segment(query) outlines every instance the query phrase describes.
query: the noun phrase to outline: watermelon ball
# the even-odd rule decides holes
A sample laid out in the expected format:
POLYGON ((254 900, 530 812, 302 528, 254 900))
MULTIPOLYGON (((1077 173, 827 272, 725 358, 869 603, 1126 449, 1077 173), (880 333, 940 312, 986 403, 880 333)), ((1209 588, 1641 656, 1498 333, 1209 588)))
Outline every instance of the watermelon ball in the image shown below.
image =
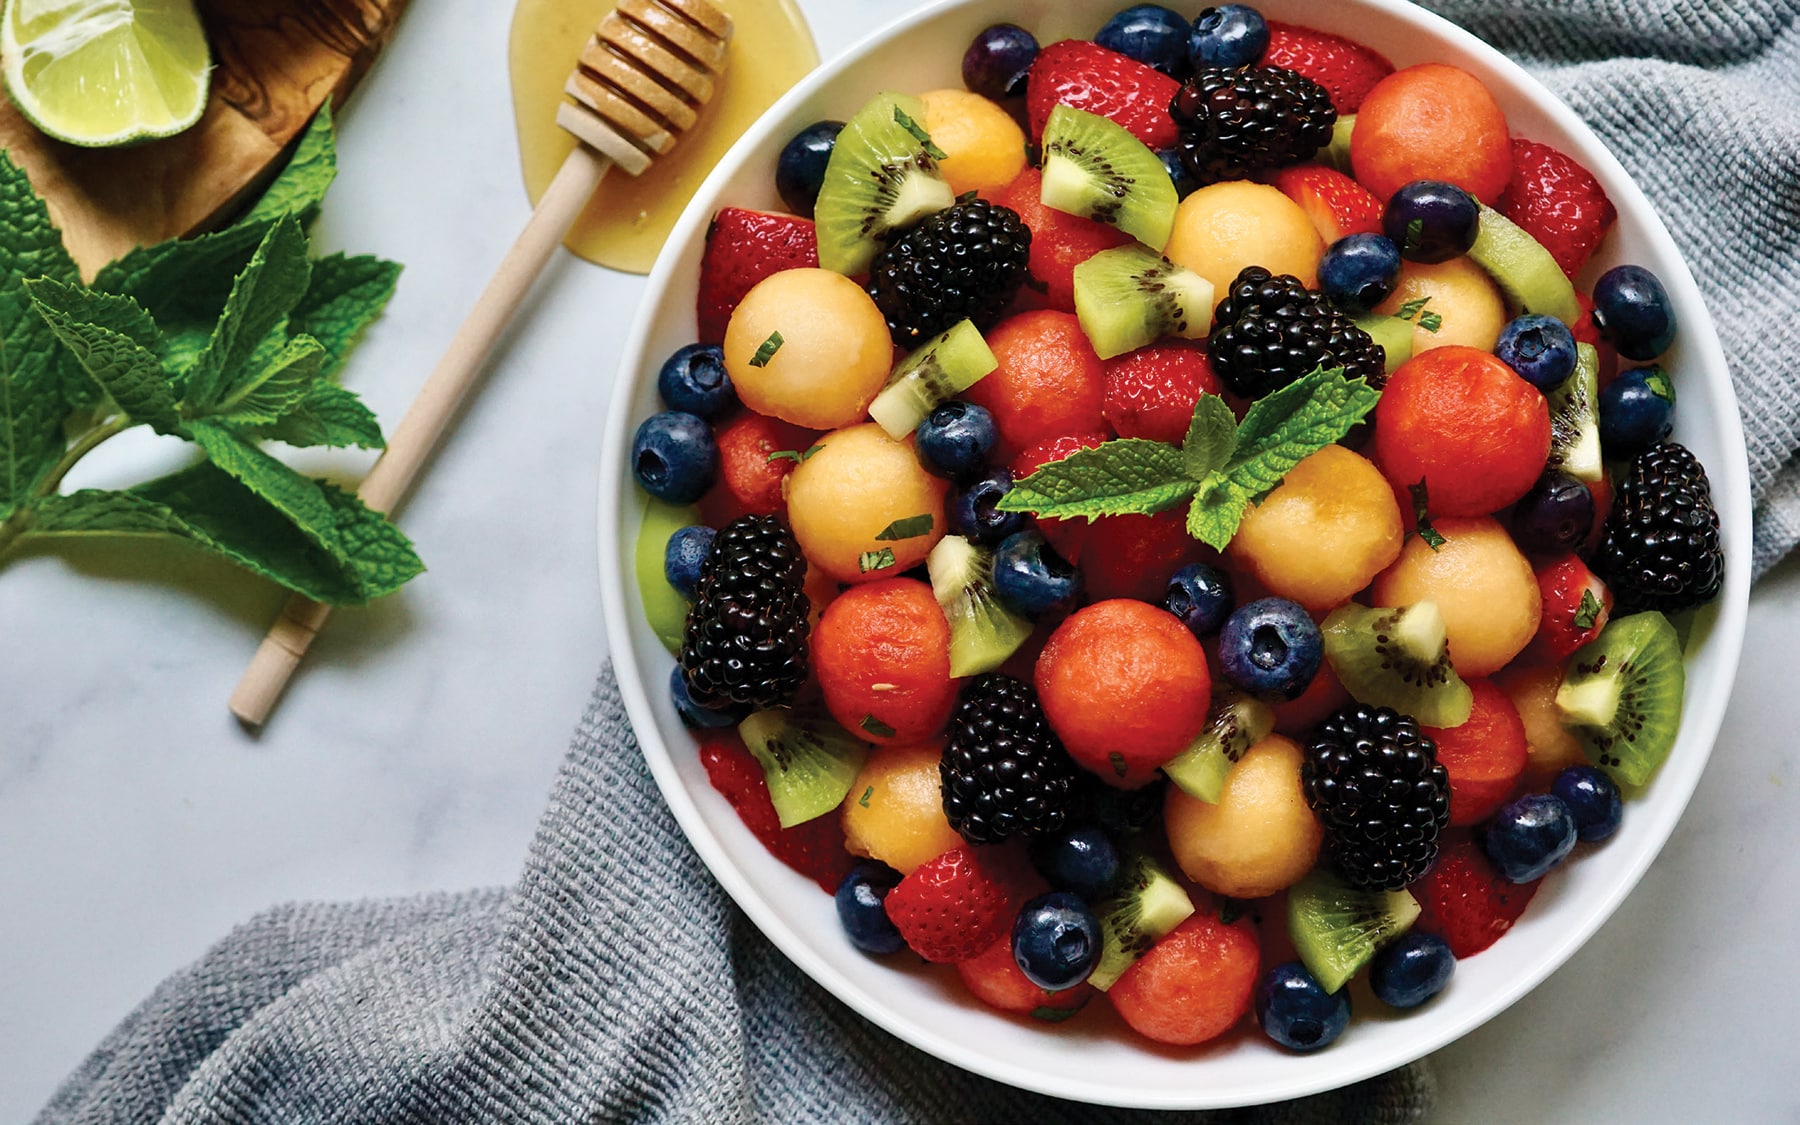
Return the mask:
POLYGON ((1204 8, 1192 22, 1187 43, 1188 58, 1192 68, 1233 68, 1255 64, 1262 58, 1270 43, 1270 30, 1265 19, 1255 8, 1241 4, 1225 4, 1204 8))
POLYGON ((1563 769, 1552 782, 1551 793, 1567 805, 1575 821, 1578 840, 1594 842, 1608 838, 1616 832, 1621 823, 1623 807, 1621 793, 1616 783, 1602 770, 1586 765, 1577 765, 1563 769))
POLYGON ((1390 1007, 1402 1009, 1417 1007, 1441 992, 1453 976, 1456 960, 1447 942, 1435 934, 1413 931, 1403 935, 1377 953, 1370 963, 1369 982, 1376 997, 1390 1007))
POLYGON ((1328 247, 1318 263, 1318 280, 1321 291, 1339 308, 1352 313, 1366 313, 1382 303, 1392 294, 1399 280, 1402 268, 1401 254, 1395 243, 1383 234, 1355 233, 1337 240, 1328 247))
POLYGON ((1012 947, 1019 969, 1036 985, 1050 991, 1059 991, 1082 983, 1097 965, 1103 946, 1100 924, 1093 912, 1081 898, 1064 891, 1055 891, 1030 900, 1019 912, 1012 927, 1012 947))
POLYGON ((673 505, 687 505, 698 501, 712 485, 718 473, 719 456, 711 428, 705 420, 691 413, 672 410, 652 415, 639 426, 634 436, 631 460, 634 476, 644 491, 673 505))
POLYGON ((965 52, 961 68, 964 84, 970 91, 996 101, 1024 96, 1028 73, 1039 52, 1039 44, 1031 33, 1015 25, 1003 23, 987 27, 977 34, 965 52))
POLYGON ((1577 841, 1577 827, 1569 806, 1559 797, 1548 794, 1529 794, 1499 809, 1485 836, 1484 851, 1506 880, 1518 884, 1532 882, 1550 871, 1567 857, 1577 841))
POLYGON ((1350 1003, 1347 989, 1330 994, 1298 960, 1274 966, 1257 986, 1254 1002, 1257 1018, 1265 1033, 1278 1044, 1297 1051, 1311 1051, 1327 1046, 1346 1030, 1350 1017, 1350 1003))
POLYGON ((1187 19, 1166 7, 1152 4, 1140 4, 1122 10, 1106 22, 1094 36, 1094 42, 1100 46, 1133 59, 1172 77, 1181 78, 1188 67, 1188 46, 1191 28, 1187 19))
POLYGON ((1071 892, 1090 902, 1103 898, 1118 875, 1120 861, 1117 848, 1104 830, 1095 825, 1081 825, 1036 838, 1030 844, 1029 854, 1034 867, 1057 889, 1071 892))
POLYGON ((829 160, 839 133, 845 125, 842 121, 825 120, 808 126, 790 139, 779 155, 775 176, 777 192, 790 211, 805 218, 811 218, 829 160))
POLYGON ((1437 264, 1465 254, 1474 244, 1480 221, 1480 210, 1475 198, 1458 186, 1434 180, 1419 180, 1402 185, 1388 200, 1382 218, 1383 233, 1395 245, 1406 260, 1427 264, 1437 264))
POLYGON ((1251 602, 1232 612, 1219 633, 1219 671, 1225 679, 1248 694, 1270 699, 1291 700, 1302 695, 1317 673, 1324 653, 1320 628, 1300 605, 1285 598, 1269 597, 1251 602))
POLYGON ((672 409, 687 412, 708 420, 717 420, 737 404, 737 397, 724 364, 722 349, 718 346, 694 343, 680 348, 665 361, 658 373, 658 392, 665 404, 672 409))
POLYGON ((865 952, 880 955, 898 952, 906 943, 886 913, 885 902, 887 894, 900 882, 901 874, 879 862, 865 861, 857 864, 841 881, 834 895, 838 918, 851 943, 865 952))
POLYGON ((1574 371, 1577 361, 1577 344, 1572 330, 1559 319, 1541 314, 1525 314, 1509 322, 1502 331, 1494 353, 1521 377, 1546 394, 1559 388, 1574 371))
POLYGON ((1677 328, 1676 318, 1672 303, 1660 279, 1650 270, 1634 265, 1622 265, 1607 271, 1596 283, 1593 290, 1593 322, 1624 358, 1641 361, 1656 358, 1673 343, 1677 328))

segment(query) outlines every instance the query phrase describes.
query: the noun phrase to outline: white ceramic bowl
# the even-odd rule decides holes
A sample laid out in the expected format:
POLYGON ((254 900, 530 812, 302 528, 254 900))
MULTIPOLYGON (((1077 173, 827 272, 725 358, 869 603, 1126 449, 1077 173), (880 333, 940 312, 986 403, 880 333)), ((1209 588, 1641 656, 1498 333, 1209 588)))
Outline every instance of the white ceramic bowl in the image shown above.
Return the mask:
POLYGON ((1621 832, 1602 847, 1581 847, 1574 861, 1549 878, 1512 933, 1461 966, 1447 992, 1420 1011, 1396 1017, 1364 998, 1346 1035, 1317 1055, 1291 1055, 1251 1031, 1198 1050, 1162 1050, 1130 1034, 1098 999, 1081 1019, 1054 1026, 1000 1015, 966 996, 952 972, 903 957, 879 960, 860 954, 842 937, 831 898, 768 855, 711 787, 666 693, 671 658, 647 627, 631 561, 644 501, 626 469, 630 436, 639 422, 658 409, 654 382, 661 359, 695 335, 694 295, 708 218, 722 205, 781 210, 772 182, 777 156, 788 137, 816 119, 845 118, 879 90, 921 91, 960 84, 960 57, 975 31, 1005 20, 1033 30, 1041 42, 1091 35, 1124 0, 951 0, 906 17, 813 74, 772 108, 723 159, 677 225, 651 277, 636 328, 625 350, 604 441, 600 504, 600 563, 609 642, 626 704, 651 770, 690 841, 737 903, 790 959, 854 1010, 901 1038, 951 1063, 1019 1087, 1094 1103, 1161 1108, 1211 1108, 1263 1103, 1337 1087, 1402 1065, 1455 1040, 1513 1003, 1570 957, 1614 911, 1656 856, 1690 798, 1719 728, 1741 648, 1749 584, 1751 507, 1743 436, 1717 336, 1689 271, 1664 227, 1618 163, 1574 114, 1506 58, 1464 31, 1400 0, 1263 0, 1265 14, 1349 36, 1385 54, 1397 66, 1440 60, 1476 73, 1500 99, 1514 133, 1570 152, 1601 180, 1621 216, 1586 280, 1622 261, 1646 265, 1664 280, 1679 314, 1680 339, 1665 361, 1682 387, 1677 436, 1709 469, 1724 531, 1728 575, 1719 601, 1700 615, 1690 641, 1686 709, 1677 747, 1646 793, 1629 803, 1621 832))

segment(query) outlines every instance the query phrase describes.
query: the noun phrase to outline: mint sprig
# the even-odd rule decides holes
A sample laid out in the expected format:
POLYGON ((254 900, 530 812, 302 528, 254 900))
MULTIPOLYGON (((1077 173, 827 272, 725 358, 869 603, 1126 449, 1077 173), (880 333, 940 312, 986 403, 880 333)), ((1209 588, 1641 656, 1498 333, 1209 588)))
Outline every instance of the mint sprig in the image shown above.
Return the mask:
POLYGON ((1206 394, 1198 403, 1181 447, 1143 439, 1115 439, 1047 464, 1015 484, 997 505, 1001 509, 1060 518, 1157 513, 1189 500, 1188 533, 1216 549, 1223 549, 1236 532, 1246 507, 1275 487, 1302 459, 1339 440, 1373 408, 1380 394, 1362 378, 1346 379, 1340 367, 1315 371, 1253 404, 1240 424, 1220 397, 1206 394))

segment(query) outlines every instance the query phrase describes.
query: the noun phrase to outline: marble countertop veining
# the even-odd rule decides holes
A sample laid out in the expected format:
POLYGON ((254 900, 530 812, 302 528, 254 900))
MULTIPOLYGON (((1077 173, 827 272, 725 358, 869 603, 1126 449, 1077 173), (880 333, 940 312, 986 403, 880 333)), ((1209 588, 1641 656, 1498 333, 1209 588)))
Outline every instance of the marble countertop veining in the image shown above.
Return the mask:
MULTIPOLYGON (((236 923, 278 901, 402 894, 507 882, 517 874, 556 765, 605 650, 594 561, 597 444, 616 359, 643 282, 561 257, 505 344, 492 373, 403 515, 431 570, 387 603, 337 615, 262 737, 246 736, 223 703, 282 598, 271 586, 181 548, 61 549, 16 558, 0 577, 0 1121, 26 1121, 119 1018, 236 923)), ((1800 702, 1788 653, 1800 628, 1800 564, 1789 563, 1755 592, 1743 668, 1713 762, 1668 848, 1627 902, 1581 953, 1525 1000, 1438 1056, 1442 1122, 1778 1121, 1800 1118, 1799 1046, 1784 1030, 1800 1004, 1800 976, 1783 968, 1800 930, 1800 702)), ((378 253, 408 264, 397 295, 344 377, 391 426, 528 213, 516 166, 505 70, 508 5, 487 0, 443 0, 416 8, 341 119, 341 171, 315 235, 325 248, 378 253)), ((800 0, 828 58, 915 1, 800 0)), ((150 439, 128 442, 69 483, 125 483, 169 453, 150 439)))

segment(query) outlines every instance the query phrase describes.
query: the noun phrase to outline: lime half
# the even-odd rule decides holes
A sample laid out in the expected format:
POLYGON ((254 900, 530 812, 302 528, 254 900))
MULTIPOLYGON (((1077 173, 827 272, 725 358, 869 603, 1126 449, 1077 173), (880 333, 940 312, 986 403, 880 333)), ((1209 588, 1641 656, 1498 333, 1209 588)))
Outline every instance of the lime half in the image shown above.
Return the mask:
POLYGON ((81 146, 110 146, 175 134, 196 122, 206 107, 210 66, 206 40, 193 0, 6 0, 0 23, 0 45, 6 89, 24 116, 47 135, 81 146))

